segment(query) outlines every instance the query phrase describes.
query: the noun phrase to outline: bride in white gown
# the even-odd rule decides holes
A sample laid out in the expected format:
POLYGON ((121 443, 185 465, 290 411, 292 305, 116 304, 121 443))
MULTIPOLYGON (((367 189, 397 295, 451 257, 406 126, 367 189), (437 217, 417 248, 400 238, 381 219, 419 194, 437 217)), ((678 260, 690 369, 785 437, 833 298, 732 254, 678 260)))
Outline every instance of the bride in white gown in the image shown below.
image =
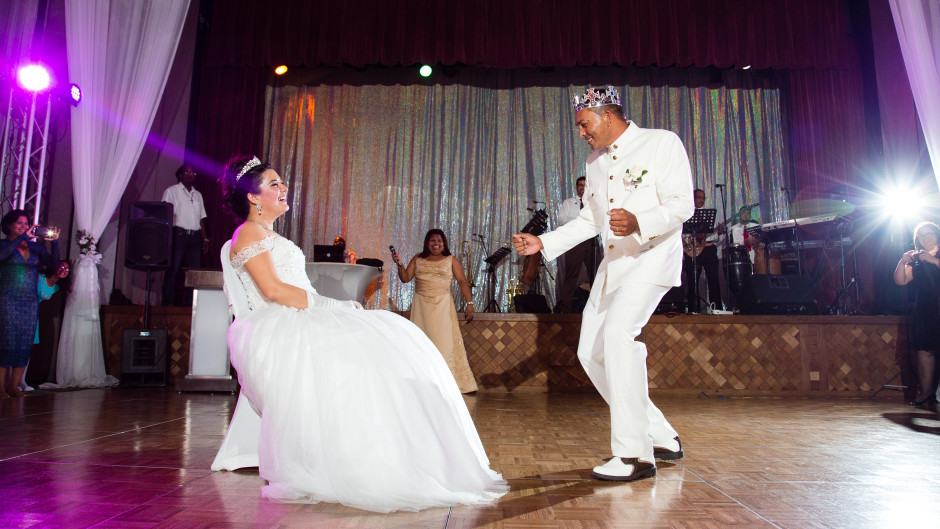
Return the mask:
POLYGON ((278 502, 334 502, 371 511, 417 510, 434 506, 487 503, 505 494, 509 485, 492 469, 458 388, 444 360, 424 333, 404 318, 388 311, 365 311, 357 302, 339 301, 316 294, 306 275, 304 254, 296 245, 272 231, 273 221, 288 210, 287 189, 276 172, 252 157, 230 160, 222 179, 227 208, 245 221, 232 236, 232 263, 248 294, 249 315, 237 318, 228 331, 228 343, 243 391, 261 415, 261 435, 259 443, 259 475, 269 483, 261 489, 264 497, 278 502))

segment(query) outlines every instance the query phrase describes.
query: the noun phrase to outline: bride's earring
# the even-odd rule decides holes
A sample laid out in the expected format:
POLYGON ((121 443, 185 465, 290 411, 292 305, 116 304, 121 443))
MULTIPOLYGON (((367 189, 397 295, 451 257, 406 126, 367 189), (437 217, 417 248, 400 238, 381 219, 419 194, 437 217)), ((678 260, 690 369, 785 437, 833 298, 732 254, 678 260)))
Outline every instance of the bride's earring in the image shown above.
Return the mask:
POLYGON ((262 206, 260 202, 256 203, 256 208, 259 215, 261 214, 262 210, 262 206))

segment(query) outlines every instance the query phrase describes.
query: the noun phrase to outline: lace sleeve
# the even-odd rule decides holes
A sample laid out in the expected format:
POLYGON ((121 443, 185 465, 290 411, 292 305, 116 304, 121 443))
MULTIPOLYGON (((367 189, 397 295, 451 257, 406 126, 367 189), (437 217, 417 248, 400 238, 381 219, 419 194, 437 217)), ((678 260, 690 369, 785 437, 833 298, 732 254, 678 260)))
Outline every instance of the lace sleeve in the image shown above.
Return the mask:
POLYGON ((237 253, 232 260, 233 268, 240 268, 244 266, 247 261, 260 254, 269 251, 273 248, 275 240, 277 236, 270 236, 258 241, 254 242, 237 253))

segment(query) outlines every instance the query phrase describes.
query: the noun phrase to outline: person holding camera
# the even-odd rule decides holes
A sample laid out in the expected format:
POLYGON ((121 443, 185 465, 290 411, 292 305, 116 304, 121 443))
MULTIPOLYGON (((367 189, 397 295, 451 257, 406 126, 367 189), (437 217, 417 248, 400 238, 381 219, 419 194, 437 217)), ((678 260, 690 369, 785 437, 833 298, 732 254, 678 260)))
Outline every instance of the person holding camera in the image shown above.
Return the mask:
POLYGON ((938 385, 937 354, 940 349, 940 280, 940 260, 937 255, 940 244, 940 228, 936 223, 922 222, 914 228, 914 249, 903 254, 894 273, 895 284, 901 286, 913 283, 915 290, 915 308, 912 315, 909 348, 914 351, 914 362, 921 391, 910 404, 917 406, 935 402, 938 385))
POLYGON ((30 226, 29 215, 25 210, 15 209, 3 216, 0 226, 6 238, 0 240, 0 399, 11 395, 19 398, 24 395, 17 383, 22 379, 34 341, 38 318, 39 297, 38 286, 40 266, 56 269, 59 263, 58 229, 30 226), (32 238, 42 238, 51 242, 51 253, 40 243, 31 241, 32 238), (8 376, 13 382, 8 389, 6 382, 8 376))

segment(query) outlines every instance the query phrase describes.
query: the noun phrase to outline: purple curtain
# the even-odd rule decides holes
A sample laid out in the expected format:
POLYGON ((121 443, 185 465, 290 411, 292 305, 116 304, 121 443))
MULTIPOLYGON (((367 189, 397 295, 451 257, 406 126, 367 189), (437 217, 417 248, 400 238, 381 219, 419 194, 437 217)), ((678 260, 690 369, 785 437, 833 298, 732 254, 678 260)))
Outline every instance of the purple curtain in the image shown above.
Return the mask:
POLYGON ((434 0, 362 0, 355 2, 315 2, 308 0, 229 0, 215 3, 207 66, 320 66, 409 65, 422 62, 510 68, 538 66, 616 65, 663 66, 786 68, 844 68, 851 53, 851 43, 846 34, 842 0, 585 0, 578 2, 555 0, 476 0, 457 2, 434 0))

